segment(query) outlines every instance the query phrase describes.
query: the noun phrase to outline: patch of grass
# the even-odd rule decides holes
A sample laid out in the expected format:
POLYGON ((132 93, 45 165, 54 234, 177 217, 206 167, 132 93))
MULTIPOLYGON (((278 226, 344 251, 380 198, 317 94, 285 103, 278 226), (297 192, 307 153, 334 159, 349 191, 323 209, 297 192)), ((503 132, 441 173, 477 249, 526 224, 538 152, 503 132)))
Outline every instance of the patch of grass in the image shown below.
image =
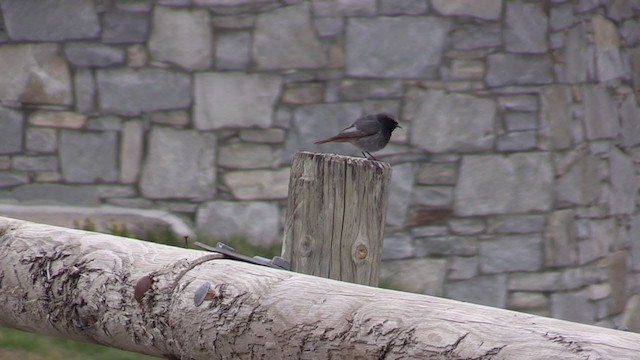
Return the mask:
POLYGON ((99 360, 149 360, 158 358, 99 345, 66 339, 38 335, 18 330, 0 327, 0 359, 19 359, 38 360, 42 359, 51 360, 82 360, 86 359, 99 360))

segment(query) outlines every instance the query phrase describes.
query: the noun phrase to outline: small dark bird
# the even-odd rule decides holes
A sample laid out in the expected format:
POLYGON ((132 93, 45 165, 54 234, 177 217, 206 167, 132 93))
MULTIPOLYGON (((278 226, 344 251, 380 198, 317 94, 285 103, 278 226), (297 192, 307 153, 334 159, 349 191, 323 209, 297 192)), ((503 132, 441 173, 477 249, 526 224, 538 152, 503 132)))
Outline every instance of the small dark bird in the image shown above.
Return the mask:
POLYGON ((368 115, 358 119, 351 125, 334 136, 315 142, 315 144, 321 144, 329 142, 349 142, 361 150, 364 157, 368 154, 373 160, 377 160, 369 153, 383 149, 387 145, 394 130, 401 127, 396 120, 386 113, 381 113, 373 115, 368 115))

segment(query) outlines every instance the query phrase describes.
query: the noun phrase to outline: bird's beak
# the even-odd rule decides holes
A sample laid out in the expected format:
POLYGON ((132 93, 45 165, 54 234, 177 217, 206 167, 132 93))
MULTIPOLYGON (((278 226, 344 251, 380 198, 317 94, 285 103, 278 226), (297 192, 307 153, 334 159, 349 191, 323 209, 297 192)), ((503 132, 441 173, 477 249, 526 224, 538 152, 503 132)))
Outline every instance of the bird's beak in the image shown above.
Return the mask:
POLYGON ((398 125, 395 127, 400 128, 402 129, 402 126, 398 125))

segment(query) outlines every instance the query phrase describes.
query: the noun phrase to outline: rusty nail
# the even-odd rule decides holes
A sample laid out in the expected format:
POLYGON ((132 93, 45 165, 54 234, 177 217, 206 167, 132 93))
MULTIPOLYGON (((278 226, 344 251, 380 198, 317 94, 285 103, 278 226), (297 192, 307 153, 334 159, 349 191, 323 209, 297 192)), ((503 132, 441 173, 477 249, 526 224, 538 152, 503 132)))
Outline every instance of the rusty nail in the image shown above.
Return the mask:
POLYGON ((205 282, 197 288, 194 295, 194 305, 197 307, 201 305, 205 300, 211 300, 216 299, 218 295, 215 290, 211 289, 209 282, 205 282))
POLYGON ((150 289, 152 284, 152 280, 150 276, 146 274, 146 276, 141 277, 137 282, 134 288, 134 299, 140 304, 142 304, 142 300, 146 292, 150 289))

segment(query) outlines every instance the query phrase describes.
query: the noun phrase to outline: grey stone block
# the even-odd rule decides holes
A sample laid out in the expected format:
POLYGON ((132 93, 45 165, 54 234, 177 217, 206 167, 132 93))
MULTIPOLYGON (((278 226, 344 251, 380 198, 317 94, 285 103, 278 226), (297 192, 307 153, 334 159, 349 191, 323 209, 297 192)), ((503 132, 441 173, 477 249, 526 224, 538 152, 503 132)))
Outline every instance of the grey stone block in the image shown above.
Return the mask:
POLYGON ((538 127, 537 122, 537 113, 517 112, 508 112, 504 114, 504 119, 507 130, 510 131, 535 130, 538 127))
POLYGON ((134 183, 138 180, 144 151, 144 125, 142 121, 138 120, 130 120, 125 122, 122 131, 120 146, 120 181, 125 184, 134 183))
POLYGON ((228 127, 240 128, 255 127, 267 128, 273 124, 273 107, 280 94, 282 79, 276 75, 233 73, 198 73, 195 77, 195 101, 194 105, 195 127, 200 130, 213 130, 228 127))
POLYGON ((397 234, 386 236, 384 237, 382 253, 382 260, 392 260, 413 258, 415 256, 414 251, 411 235, 405 233, 403 234, 397 234))
POLYGON ((445 296, 451 299, 500 308, 506 307, 507 289, 507 277, 503 274, 497 275, 492 275, 480 276, 467 280, 454 282, 450 282, 445 285, 445 296))
POLYGON ((598 160, 593 155, 585 156, 578 159, 570 166, 569 170, 556 181, 555 189, 556 199, 560 203, 564 202, 577 205, 587 205, 596 199, 600 193, 601 186, 598 174, 598 160))
POLYGON ((541 96, 541 125, 540 138, 542 147, 546 149, 555 150, 565 149, 570 147, 572 143, 572 116, 570 108, 571 103, 570 99, 569 88, 562 85, 552 85, 543 90, 541 96))
POLYGON ((81 67, 105 67, 107 66, 123 64, 125 60, 124 50, 117 47, 96 43, 70 42, 72 43, 65 43, 64 50, 65 55, 71 64, 81 67))
POLYGON ((498 151, 508 152, 521 151, 536 149, 537 145, 537 131, 518 131, 516 132, 511 132, 504 135, 498 137, 497 140, 496 147, 498 151))
POLYGON ((538 97, 534 95, 508 95, 504 96, 500 96, 498 99, 498 103, 501 109, 506 110, 512 111, 516 111, 533 112, 538 110, 538 97))
POLYGON ((66 181, 72 183, 91 183, 97 181, 111 182, 118 180, 117 161, 117 137, 114 132, 92 133, 82 133, 73 131, 63 130, 60 136, 60 162, 63 176, 66 181))
POLYGON ((72 101, 70 74, 64 60, 60 55, 56 44, 26 44, 22 45, 5 45, 0 47, 0 78, 2 82, 0 88, 0 101, 10 103, 29 103, 63 105, 70 105, 72 101))
POLYGON ((505 235, 497 237, 493 240, 479 242, 480 268, 481 272, 486 274, 521 271, 539 271, 542 267, 542 243, 540 235, 533 234, 531 235, 505 235))
POLYGON ((216 50, 216 68, 219 70, 244 70, 249 66, 251 59, 251 34, 248 32, 232 32, 218 35, 216 50))
POLYGON ((548 49, 547 39, 548 25, 548 19, 541 4, 526 3, 522 1, 508 1, 506 5, 506 11, 504 35, 505 47, 508 52, 521 53, 545 53, 548 49))
POLYGON ((256 143, 277 144, 283 143, 286 137, 286 133, 283 129, 271 128, 269 129, 244 129, 240 131, 239 136, 241 140, 248 142, 256 143))
POLYGON ((625 304, 628 298, 628 293, 626 293, 626 288, 625 279, 628 271, 627 260, 628 255, 626 250, 614 252, 608 255, 606 260, 607 268, 607 272, 609 279, 608 283, 611 288, 611 296, 607 299, 608 315, 615 315, 620 313, 624 310, 625 304))
POLYGON ((585 82, 590 79, 595 79, 595 50, 593 46, 589 44, 587 31, 584 24, 580 23, 573 27, 566 33, 565 44, 565 50, 562 81, 570 83, 580 83, 585 82))
POLYGON ((552 317, 570 321, 591 324, 595 321, 595 313, 596 311, 595 304, 589 300, 588 291, 583 290, 570 293, 557 293, 551 294, 551 313, 552 317))
POLYGON ((190 76, 184 74, 161 69, 143 69, 139 70, 123 69, 106 69, 97 71, 97 79, 100 103, 102 112, 133 116, 138 115, 143 112, 184 108, 191 106, 192 93, 190 76))
POLYGON ((548 292, 562 290, 564 289, 563 282, 563 273, 555 271, 551 272, 523 273, 509 274, 508 289, 511 291, 535 291, 539 292, 541 291, 548 292))
POLYGON ((453 202, 453 187, 447 186, 415 186, 412 191, 410 202, 414 205, 421 205, 435 207, 450 207, 453 202))
POLYGON ((319 17, 334 16, 374 16, 376 13, 376 0, 370 0, 348 1, 342 0, 313 0, 313 9, 314 15, 319 17))
POLYGON ((0 131, 0 154, 20 153, 23 149, 22 136, 24 125, 24 118, 22 113, 0 106, 0 122, 2 125, 2 131, 0 131))
POLYGON ((550 15, 549 24, 551 29, 555 31, 562 30, 571 26, 574 22, 574 18, 573 8, 572 4, 566 4, 562 5, 553 7, 550 11, 550 15))
POLYGON ((610 253, 612 245, 617 242, 617 235, 615 219, 611 218, 592 220, 589 223, 590 238, 582 240, 578 243, 578 250, 579 264, 585 264, 605 257, 610 253))
POLYGON ((545 265, 548 267, 573 265, 577 263, 578 258, 577 247, 577 239, 574 219, 576 215, 572 209, 565 209, 552 212, 548 216, 548 224, 544 235, 545 265))
POLYGON ((449 21, 433 17, 416 18, 412 17, 403 18, 382 17, 378 18, 350 18, 347 25, 346 46, 349 50, 346 55, 346 73, 353 76, 375 77, 412 78, 419 77, 433 78, 437 75, 437 71, 444 47, 445 37, 451 26, 449 21), (400 38, 407 41, 396 41, 400 38))
POLYGON ((430 237, 418 239, 414 239, 414 246, 416 250, 416 256, 420 257, 425 256, 473 256, 478 254, 478 240, 474 237, 452 236, 441 236, 439 237, 430 237))
POLYGON ((148 120, 153 123, 165 125, 171 125, 177 127, 182 127, 188 125, 191 121, 189 113, 185 110, 175 110, 171 111, 167 111, 153 112, 148 115, 148 120))
POLYGON ((340 82, 339 93, 341 99, 348 101, 356 101, 358 100, 395 97, 402 97, 404 88, 404 82, 397 80, 344 80, 340 82))
POLYGON ((619 29, 622 40, 622 44, 626 46, 634 46, 640 44, 640 21, 635 20, 629 20, 625 21, 619 29))
POLYGON ((444 292, 444 283, 447 267, 446 259, 433 259, 423 258, 421 259, 415 259, 384 261, 380 265, 380 278, 381 282, 389 284, 391 289, 434 296, 442 296, 444 292))
POLYGON ((89 130, 110 131, 120 131, 122 128, 122 118, 115 116, 102 116, 104 117, 93 118, 88 120, 85 125, 85 128, 89 130))
POLYGON ((76 106, 77 111, 83 113, 89 113, 94 111, 96 107, 95 101, 96 85, 95 79, 92 71, 87 69, 76 69, 74 80, 74 90, 76 106))
POLYGON ((102 39, 104 43, 126 44, 127 43, 143 43, 147 40, 147 36, 149 25, 149 16, 145 13, 139 13, 116 10, 114 11, 109 11, 103 14, 103 20, 102 39))
POLYGON ((415 175, 415 165, 411 163, 406 163, 404 164, 396 165, 392 168, 394 174, 391 179, 390 191, 386 219, 386 224, 393 226, 402 226, 405 222, 413 188, 415 175))
POLYGON ((493 100, 466 95, 434 90, 411 89, 408 94, 403 111, 405 119, 412 122, 411 136, 410 141, 412 145, 419 147, 430 152, 440 153, 451 152, 465 152, 490 149, 493 145, 494 135, 494 125, 496 114, 496 105, 493 100))
POLYGON ((140 183, 140 191, 144 197, 152 199, 169 199, 174 198, 200 200, 212 199, 216 192, 216 153, 217 141, 213 134, 201 133, 196 130, 179 130, 168 128, 154 127, 149 134, 149 142, 147 156, 144 163, 140 183))
POLYGON ((611 21, 599 14, 592 16, 591 23, 594 35, 594 40, 596 47, 596 65, 599 82, 604 82, 624 76, 625 72, 619 48, 620 44, 620 36, 617 26, 611 21))
MULTIPOLYGON (((0 188, 11 187, 18 185, 26 184, 29 182, 29 178, 26 173, 20 172, 8 172, 2 171, 4 172, 0 172, 0 188)), ((0 192, 0 198, 2 195, 0 192)))
POLYGON ((324 37, 333 37, 339 35, 343 32, 345 25, 345 19, 342 17, 320 17, 314 19, 314 25, 315 29, 319 36, 324 37))
POLYGON ((29 171, 58 171, 58 158, 55 156, 14 156, 12 161, 14 170, 29 171))
POLYGON ((482 233, 485 229, 485 225, 483 220, 479 219, 465 218, 456 218, 454 219, 450 219, 448 222, 449 227, 453 233, 461 235, 474 235, 482 233))
POLYGON ((235 169, 276 168, 280 166, 281 160, 281 150, 267 145, 259 144, 231 143, 219 147, 218 165, 223 167, 235 169))
POLYGON ((37 128, 31 127, 26 130, 25 138, 26 140, 26 149, 31 152, 40 153, 50 153, 56 151, 58 146, 57 135, 56 131, 53 129, 41 128, 37 128))
POLYGON ((473 24, 461 24, 455 27, 452 36, 452 45, 455 50, 471 50, 485 48, 490 48, 499 47, 502 43, 502 30, 499 24, 485 24, 481 25, 473 24))
POLYGON ((618 134, 619 126, 617 108, 612 97, 608 92, 605 86, 601 85, 585 85, 580 88, 584 97, 584 119, 586 131, 586 135, 589 140, 593 140, 607 138, 613 138, 618 134), (607 122, 606 119, 613 119, 607 122))
POLYGON ((522 153, 510 155, 505 157, 496 155, 473 155, 463 157, 461 166, 460 175, 456 189, 455 204, 454 208, 456 213, 464 216, 498 214, 521 213, 532 211, 548 211, 552 204, 552 194, 553 174, 550 156, 546 153, 522 153))
POLYGON ((423 185, 453 185, 456 183, 457 175, 457 163, 423 163, 418 165, 416 177, 416 183, 423 185))
POLYGON ((631 148, 639 144, 640 144, 640 120, 640 108, 636 96, 633 94, 629 94, 624 99, 620 107, 619 111, 621 123, 621 133, 624 148, 631 148))
POLYGON ((3 197, 17 200, 21 203, 38 204, 63 204, 79 206, 98 206, 100 203, 99 195, 97 190, 94 186, 47 184, 27 184, 16 187, 11 192, 7 193, 3 197))
POLYGON ((439 13, 446 16, 469 16, 487 20, 496 20, 500 17, 502 6, 502 0, 432 0, 432 7, 439 13))
POLYGON ((470 279, 478 275, 479 271, 479 257, 475 256, 473 257, 451 257, 449 265, 449 273, 447 277, 448 280, 465 280, 470 279))
POLYGON ((112 198, 124 198, 129 197, 129 198, 133 197, 137 195, 137 191, 133 186, 115 185, 100 185, 95 187, 96 188, 100 197, 105 199, 112 198))
POLYGON ((532 55, 510 54, 499 53, 488 56, 488 70, 486 78, 486 82, 489 87, 497 87, 507 85, 538 85, 553 83, 552 61, 548 55, 532 55))
POLYGON ((93 2, 81 0, 68 0, 40 1, 36 2, 19 0, 6 0, 1 3, 5 23, 9 35, 12 40, 42 41, 59 41, 66 40, 96 38, 100 30, 99 20, 93 2))
POLYGON ((640 239, 640 215, 635 215, 631 217, 630 221, 629 238, 633 240, 630 243, 630 247, 631 261, 630 268, 635 271, 640 270, 640 241, 637 240, 640 239))
POLYGON ((231 238, 235 236, 245 236, 250 243, 265 245, 275 244, 279 239, 279 224, 280 214, 277 204, 265 202, 245 202, 211 201, 202 204, 198 209, 196 216, 196 226, 199 233, 222 240, 231 238))
POLYGON ((491 218, 489 221, 488 229, 490 233, 503 234, 520 234, 539 233, 544 229, 545 219, 543 215, 508 215, 491 218))
POLYGON ((189 70, 207 70, 211 65, 213 53, 212 45, 213 39, 213 33, 211 25, 209 12, 205 9, 192 10, 166 7, 156 7, 153 12, 152 19, 152 29, 149 39, 148 47, 152 60, 174 64, 189 70))
POLYGON ((241 200, 273 200, 286 199, 288 192, 289 168, 284 168, 279 170, 254 170, 227 172, 224 176, 225 183, 235 198, 241 200))
POLYGON ((283 7, 273 11, 260 13, 257 18, 255 28, 252 52, 254 60, 258 68, 263 69, 317 68, 325 66, 328 62, 328 57, 322 46, 321 42, 316 38, 310 15, 310 9, 307 1, 296 5, 283 7))
POLYGON ((636 169, 631 158, 627 155, 620 151, 617 147, 613 146, 609 152, 611 192, 609 198, 609 210, 611 215, 630 215, 635 212, 639 183, 636 173, 636 169))
POLYGON ((446 236, 450 234, 446 226, 439 225, 441 226, 420 226, 411 228, 411 236, 414 238, 423 237, 442 236, 446 236))
POLYGON ((507 308, 517 310, 524 310, 546 308, 549 306, 549 300, 545 294, 540 293, 518 292, 512 292, 509 296, 507 308))
POLYGON ((382 15, 389 15, 393 16, 402 15, 418 15, 426 13, 429 5, 427 0, 381 0, 380 5, 379 13, 382 15))
POLYGON ((329 104, 306 105, 297 107, 295 110, 292 123, 287 137, 283 154, 283 163, 291 163, 295 153, 302 150, 311 151, 315 151, 332 152, 344 155, 355 155, 360 153, 356 148, 349 144, 344 144, 330 143, 322 145, 313 145, 315 141, 334 135, 344 128, 348 126, 354 121, 362 115, 362 109, 360 103, 333 103, 329 104))

